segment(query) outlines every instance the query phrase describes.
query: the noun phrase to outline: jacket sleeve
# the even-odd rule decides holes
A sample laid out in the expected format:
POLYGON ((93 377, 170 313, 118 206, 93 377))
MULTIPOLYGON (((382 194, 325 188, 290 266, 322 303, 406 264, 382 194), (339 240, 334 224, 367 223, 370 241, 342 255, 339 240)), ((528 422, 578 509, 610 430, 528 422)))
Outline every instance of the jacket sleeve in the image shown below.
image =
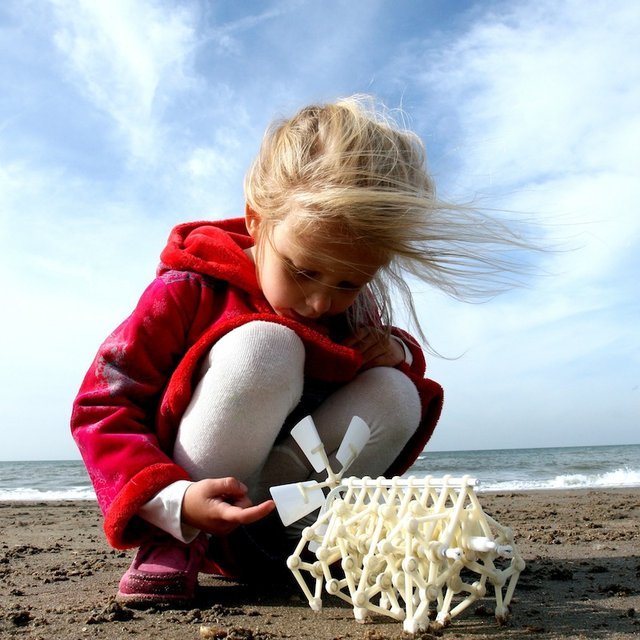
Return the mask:
POLYGON ((185 273, 168 277, 159 277, 147 288, 134 311, 103 343, 86 375, 73 405, 71 429, 93 483, 99 504, 105 516, 105 532, 111 545, 122 549, 137 544, 145 526, 142 520, 134 517, 141 506, 166 486, 178 480, 189 479, 188 474, 171 460, 167 452, 161 449, 154 429, 155 417, 159 400, 170 374, 188 347, 193 324, 197 319, 203 298, 202 282, 192 275, 185 273))
POLYGON ((423 351, 411 335, 397 328, 393 328, 392 333, 401 339, 411 352, 412 356, 411 364, 404 363, 398 366, 415 384, 420 398, 422 414, 420 424, 415 432, 396 459, 385 473, 385 476, 390 477, 405 473, 415 461, 423 450, 431 437, 441 414, 444 396, 442 387, 436 382, 426 376, 426 362, 423 351))

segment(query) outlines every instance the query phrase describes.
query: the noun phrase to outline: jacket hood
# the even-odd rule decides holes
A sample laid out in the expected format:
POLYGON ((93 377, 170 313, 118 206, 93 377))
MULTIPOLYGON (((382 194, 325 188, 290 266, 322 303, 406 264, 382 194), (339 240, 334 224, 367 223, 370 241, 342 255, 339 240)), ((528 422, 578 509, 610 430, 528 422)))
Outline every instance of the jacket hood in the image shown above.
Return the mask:
POLYGON ((210 222, 206 221, 184 223, 177 226, 171 231, 167 244, 161 254, 161 263, 158 269, 159 275, 169 270, 191 271, 229 282, 230 284, 255 295, 261 293, 256 276, 254 264, 243 251, 255 243, 247 231, 244 217, 226 220, 210 222))

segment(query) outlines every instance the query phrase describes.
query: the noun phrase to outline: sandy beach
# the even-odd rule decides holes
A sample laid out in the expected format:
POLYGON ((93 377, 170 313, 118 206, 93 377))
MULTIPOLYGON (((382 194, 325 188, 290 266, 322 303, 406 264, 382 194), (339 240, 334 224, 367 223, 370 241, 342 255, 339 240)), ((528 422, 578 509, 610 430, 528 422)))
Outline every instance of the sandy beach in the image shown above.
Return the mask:
MULTIPOLYGON (((94 502, 28 503, 0 502, 0 637, 33 639, 124 638, 130 637, 193 640, 203 637, 201 628, 207 629, 210 638, 248 639, 379 640, 403 638, 401 622, 377 616, 368 624, 357 624, 348 605, 326 595, 321 613, 311 611, 294 583, 274 586, 267 577, 262 587, 250 587, 203 576, 195 608, 180 610, 135 610, 118 606, 113 599, 119 578, 130 562, 133 553, 113 550, 105 542, 99 510, 94 502)), ((477 603, 437 634, 449 640, 515 639, 523 637, 577 639, 607 638, 621 640, 640 637, 640 489, 480 494, 485 511, 516 531, 516 542, 527 564, 517 588, 508 625, 496 624, 490 601, 477 603)), ((427 631, 415 637, 432 638, 436 634, 427 631)))

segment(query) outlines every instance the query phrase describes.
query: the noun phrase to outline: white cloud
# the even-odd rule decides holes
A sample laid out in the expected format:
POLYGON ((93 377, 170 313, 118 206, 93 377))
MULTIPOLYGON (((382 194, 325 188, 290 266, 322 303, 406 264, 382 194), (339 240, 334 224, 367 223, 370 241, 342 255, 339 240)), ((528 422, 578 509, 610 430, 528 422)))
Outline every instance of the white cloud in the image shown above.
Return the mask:
POLYGON ((48 171, 25 162, 16 162, 0 168, 0 270, 7 275, 3 284, 3 312, 0 316, 0 334, 2 338, 2 356, 6 371, 0 389, 0 404, 3 408, 3 428, 14 429, 27 424, 37 435, 37 444, 8 443, 4 451, 8 456, 67 458, 74 449, 66 426, 73 397, 94 353, 102 340, 131 310, 137 298, 153 276, 160 248, 168 233, 166 223, 151 219, 133 205, 126 209, 105 197, 92 183, 58 169, 48 171))
POLYGON ((511 194, 500 203, 507 209, 534 213, 548 225, 551 234, 568 239, 564 245, 577 247, 576 251, 555 254, 549 267, 558 276, 554 285, 572 286, 595 279, 601 283, 624 266, 624 260, 640 243, 640 217, 636 214, 640 196, 636 143, 640 138, 640 41, 635 35, 640 22, 638 3, 568 2, 505 3, 477 23, 442 52, 424 51, 425 42, 405 56, 418 59, 409 68, 436 103, 435 113, 457 121, 458 188, 511 194))
MULTIPOLYGON (((640 245, 640 173, 636 157, 640 131, 640 42, 636 36, 640 21, 640 8, 636 3, 572 2, 500 3, 442 50, 434 51, 428 41, 414 42, 401 58, 405 80, 417 80, 428 106, 420 116, 455 136, 450 140, 457 163, 454 179, 441 175, 445 190, 486 193, 503 209, 535 215, 545 227, 549 244, 559 243, 560 251, 542 254, 541 266, 549 274, 531 282, 531 289, 508 294, 486 305, 466 307, 428 296, 419 305, 435 347, 450 355, 466 354, 454 363, 432 360, 432 370, 449 388, 447 411, 433 444, 448 449, 452 435, 470 425, 487 426, 509 446, 518 446, 521 437, 546 445, 629 440, 639 398, 626 391, 638 383, 639 337, 635 326, 640 315, 640 286, 637 279, 640 245), (610 407, 617 406, 616 419, 603 436, 591 432, 610 407)), ((472 429, 466 446, 491 446, 472 429)), ((451 163, 452 148, 443 159, 451 163)))
POLYGON ((107 114, 116 124, 134 158, 154 161, 159 151, 159 140, 162 136, 161 116, 171 93, 186 88, 191 81, 188 70, 188 60, 194 34, 193 13, 179 4, 167 9, 158 4, 132 2, 128 0, 114 0, 107 3, 84 0, 53 0, 58 26, 54 36, 55 42, 61 52, 67 58, 69 78, 97 109, 107 114))
POLYGON ((464 135, 471 143, 470 153, 465 152, 465 169, 476 175, 496 175, 501 184, 518 183, 523 173, 531 177, 544 177, 550 173, 596 170, 601 166, 603 145, 606 157, 611 141, 609 134, 629 125, 619 118, 637 117, 637 89, 640 70, 640 45, 636 36, 639 17, 637 3, 568 2, 504 3, 502 11, 489 14, 443 52, 429 53, 421 80, 438 89, 440 98, 453 108, 461 121, 464 135))

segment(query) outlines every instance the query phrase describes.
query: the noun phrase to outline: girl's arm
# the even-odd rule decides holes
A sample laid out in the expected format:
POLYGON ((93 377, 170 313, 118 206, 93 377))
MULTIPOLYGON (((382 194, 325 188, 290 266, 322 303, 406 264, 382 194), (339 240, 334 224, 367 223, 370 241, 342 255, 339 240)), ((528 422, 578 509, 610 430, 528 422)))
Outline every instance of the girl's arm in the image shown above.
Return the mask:
POLYGON ((186 272, 168 272, 154 281, 143 294, 135 310, 103 343, 86 375, 74 404, 70 427, 94 485, 99 503, 106 517, 105 527, 113 546, 127 546, 132 543, 125 532, 131 519, 141 506, 166 486, 176 481, 189 479, 187 473, 172 461, 168 453, 161 449, 154 429, 157 408, 167 380, 189 346, 215 317, 215 295, 199 277, 186 272))

